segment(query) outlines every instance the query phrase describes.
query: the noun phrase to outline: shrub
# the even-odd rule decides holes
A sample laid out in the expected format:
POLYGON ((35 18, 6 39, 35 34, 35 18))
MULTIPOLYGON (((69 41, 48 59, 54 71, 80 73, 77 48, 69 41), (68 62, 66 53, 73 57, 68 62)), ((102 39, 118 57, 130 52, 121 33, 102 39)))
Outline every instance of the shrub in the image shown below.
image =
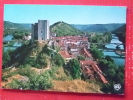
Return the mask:
POLYGON ((48 89, 52 87, 52 82, 50 78, 50 74, 47 72, 43 72, 45 73, 41 73, 40 75, 32 75, 30 78, 30 89, 33 90, 44 90, 48 89))
POLYGON ((29 81, 20 81, 16 79, 14 79, 11 83, 7 84, 11 87, 9 88, 16 89, 30 89, 30 86, 29 81))
POLYGON ((17 70, 18 74, 21 74, 19 75, 30 77, 32 73, 35 73, 35 71, 31 69, 30 65, 26 65, 22 66, 23 65, 19 66, 22 67, 17 70))
POLYGON ((63 58, 60 54, 55 54, 52 59, 52 63, 53 61, 55 65, 56 64, 58 66, 63 66, 63 65, 65 62, 63 58))
POLYGON ((37 66, 38 64, 37 68, 43 68, 47 66, 48 62, 48 58, 46 54, 42 53, 38 55, 37 60, 37 66))
POLYGON ((13 72, 11 72, 6 75, 3 75, 2 77, 2 81, 7 81, 7 78, 11 77, 19 73, 15 71, 13 72))

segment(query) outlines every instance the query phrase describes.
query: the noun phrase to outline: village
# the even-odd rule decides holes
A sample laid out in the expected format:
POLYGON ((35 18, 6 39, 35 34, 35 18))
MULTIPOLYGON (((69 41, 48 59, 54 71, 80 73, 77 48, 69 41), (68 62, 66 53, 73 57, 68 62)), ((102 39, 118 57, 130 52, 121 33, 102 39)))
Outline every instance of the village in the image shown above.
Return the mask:
POLYGON ((88 37, 77 35, 75 36, 68 36, 56 37, 52 37, 54 47, 55 46, 56 46, 60 47, 60 51, 59 52, 64 59, 65 59, 65 61, 66 65, 68 61, 74 58, 75 58, 80 55, 86 58, 84 59, 86 60, 81 60, 79 61, 80 63, 81 68, 82 72, 86 78, 91 80, 102 81, 104 83, 108 83, 108 82, 104 76, 103 77, 103 72, 102 72, 97 64, 96 60, 95 62, 94 60, 91 53, 88 51, 90 48, 90 43, 88 41, 88 37))

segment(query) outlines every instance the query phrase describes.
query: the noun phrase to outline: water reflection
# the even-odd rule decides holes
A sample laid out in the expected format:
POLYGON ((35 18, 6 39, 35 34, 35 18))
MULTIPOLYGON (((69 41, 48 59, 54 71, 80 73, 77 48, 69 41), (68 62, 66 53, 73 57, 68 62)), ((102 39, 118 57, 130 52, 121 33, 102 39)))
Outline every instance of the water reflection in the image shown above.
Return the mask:
MULTIPOLYGON (((124 66, 125 64, 125 56, 120 57, 122 56, 116 54, 114 50, 103 50, 104 56, 111 56, 113 60, 114 60, 116 64, 120 66, 124 66)), ((120 42, 118 38, 115 34, 112 34, 112 38, 111 43, 116 43, 116 44, 108 44, 104 47, 111 49, 116 49, 117 44, 118 43, 121 43, 122 44, 121 40, 120 42)), ((124 46, 123 45, 119 45, 120 49, 124 49, 124 46)))

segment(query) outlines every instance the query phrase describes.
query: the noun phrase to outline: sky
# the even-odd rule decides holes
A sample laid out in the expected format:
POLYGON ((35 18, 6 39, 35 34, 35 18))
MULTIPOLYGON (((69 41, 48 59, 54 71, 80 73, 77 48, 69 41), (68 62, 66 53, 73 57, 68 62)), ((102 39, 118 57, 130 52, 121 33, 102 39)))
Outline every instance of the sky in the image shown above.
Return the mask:
POLYGON ((9 4, 5 4, 4 7, 4 21, 8 21, 16 23, 30 23, 30 24, 38 22, 38 20, 49 20, 50 25, 54 24, 56 22, 61 21, 65 22, 69 24, 99 24, 116 23, 126 23, 126 7, 110 6, 87 6, 69 5, 25 5, 9 4))

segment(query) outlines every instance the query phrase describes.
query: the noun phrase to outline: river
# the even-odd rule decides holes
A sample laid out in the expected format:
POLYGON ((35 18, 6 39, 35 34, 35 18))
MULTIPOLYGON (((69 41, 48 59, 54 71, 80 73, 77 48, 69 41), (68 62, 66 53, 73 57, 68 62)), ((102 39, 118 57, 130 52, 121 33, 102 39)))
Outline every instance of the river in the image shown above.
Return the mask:
MULTIPOLYGON (((104 56, 108 56, 107 55, 112 57, 112 58, 116 64, 120 66, 124 66, 125 64, 125 56, 120 57, 120 56, 115 53, 114 50, 108 50, 110 51, 106 50, 103 50, 104 56)), ((123 42, 119 41, 118 37, 114 34, 112 34, 112 38, 111 43, 121 43, 123 42)), ((115 44, 108 44, 105 46, 106 48, 115 49, 117 45, 115 44)), ((118 46, 121 48, 119 49, 124 49, 124 46, 122 45, 118 46)))
POLYGON ((13 36, 12 35, 8 35, 4 37, 3 41, 12 41, 13 40, 13 36))
MULTIPOLYGON (((4 46, 4 51, 10 50, 14 50, 22 45, 22 43, 16 42, 15 42, 12 47, 4 46)), ((3 41, 6 42, 11 42, 13 40, 13 36, 12 35, 8 35, 4 37, 3 41)))

